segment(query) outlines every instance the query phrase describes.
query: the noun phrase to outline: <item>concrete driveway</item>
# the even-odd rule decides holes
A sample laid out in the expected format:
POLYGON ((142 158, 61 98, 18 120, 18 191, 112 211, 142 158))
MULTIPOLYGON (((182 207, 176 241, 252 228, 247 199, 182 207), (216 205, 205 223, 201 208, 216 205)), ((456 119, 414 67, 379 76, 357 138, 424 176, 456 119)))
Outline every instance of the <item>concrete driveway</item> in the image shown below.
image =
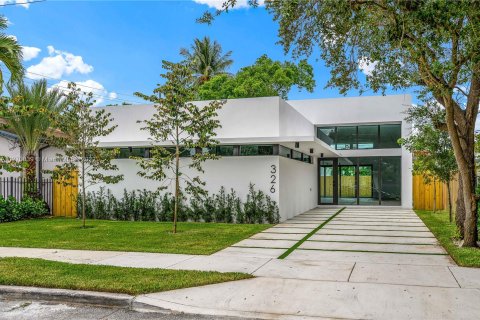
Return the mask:
POLYGON ((462 268, 456 266, 423 223, 413 211, 397 208, 379 207, 375 208, 351 207, 338 213, 340 208, 318 208, 305 213, 240 242, 209 257, 204 257, 195 264, 195 258, 179 263, 175 268, 204 268, 223 265, 226 270, 241 266, 250 270, 258 278, 234 282, 146 295, 139 297, 139 301, 178 311, 230 316, 258 317, 268 319, 338 318, 347 319, 480 319, 480 269, 462 268), (276 259, 283 255, 285 259, 276 259))

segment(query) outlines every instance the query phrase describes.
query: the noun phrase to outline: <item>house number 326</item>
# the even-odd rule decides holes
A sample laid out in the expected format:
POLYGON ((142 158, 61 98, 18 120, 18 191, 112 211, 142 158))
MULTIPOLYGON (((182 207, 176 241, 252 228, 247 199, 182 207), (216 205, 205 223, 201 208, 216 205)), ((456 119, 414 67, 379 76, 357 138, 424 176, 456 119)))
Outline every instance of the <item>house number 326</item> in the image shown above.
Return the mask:
POLYGON ((276 183, 277 175, 276 177, 277 170, 276 165, 272 165, 270 166, 271 168, 270 172, 271 176, 270 175, 271 182, 270 180, 271 186, 270 191, 271 193, 275 193, 276 191, 276 183))

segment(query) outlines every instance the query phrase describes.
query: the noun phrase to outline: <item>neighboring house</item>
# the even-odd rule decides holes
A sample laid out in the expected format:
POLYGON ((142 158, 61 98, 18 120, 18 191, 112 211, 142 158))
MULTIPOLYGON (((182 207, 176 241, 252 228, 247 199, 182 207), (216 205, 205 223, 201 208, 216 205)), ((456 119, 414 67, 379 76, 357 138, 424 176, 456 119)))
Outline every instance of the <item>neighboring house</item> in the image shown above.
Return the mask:
MULTIPOLYGON (((15 160, 21 160, 22 154, 17 142, 17 136, 11 133, 4 131, 0 130, 0 155, 8 157, 15 160)), ((7 172, 3 171, 1 176, 2 178, 9 177, 18 177, 22 174, 18 172, 7 172)), ((0 194, 2 194, 1 191, 2 186, 0 186, 0 194)))
MULTIPOLYGON (((278 203, 282 221, 319 205, 372 205, 412 207, 412 178, 411 171, 412 155, 398 145, 397 140, 408 135, 410 131, 410 125, 404 121, 405 111, 411 104, 411 97, 407 95, 283 101, 277 97, 230 99, 218 113, 222 127, 217 132, 217 139, 221 144, 214 150, 223 158, 207 161, 203 166, 205 173, 201 175, 209 192, 216 193, 223 185, 227 190, 234 189, 240 197, 245 198, 248 192, 249 183, 268 194, 278 203)), ((124 189, 156 189, 160 183, 137 176, 139 167, 129 156, 149 157, 150 142, 146 131, 140 130, 143 124, 137 122, 151 117, 155 110, 152 105, 130 105, 102 107, 112 114, 118 127, 113 133, 101 140, 101 146, 121 148, 120 158, 115 161, 125 179, 119 184, 106 186, 117 196, 122 196, 124 189)), ((53 159, 58 150, 50 148, 43 150, 43 159, 53 159)), ((181 162, 188 163, 191 150, 186 150, 181 162)), ((55 162, 47 161, 42 164, 45 169, 53 168, 55 162)), ((90 190, 97 190, 102 185, 97 185, 90 190)), ((206 102, 195 102, 200 105, 206 102)))

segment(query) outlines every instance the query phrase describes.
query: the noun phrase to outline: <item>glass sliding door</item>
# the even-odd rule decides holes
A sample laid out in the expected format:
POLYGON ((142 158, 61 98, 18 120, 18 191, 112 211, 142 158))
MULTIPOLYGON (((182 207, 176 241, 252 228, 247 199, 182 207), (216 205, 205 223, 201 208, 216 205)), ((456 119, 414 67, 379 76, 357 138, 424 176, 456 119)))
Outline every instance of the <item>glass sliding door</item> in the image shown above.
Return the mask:
POLYGON ((401 157, 396 156, 388 156, 384 157, 363 157, 319 159, 319 204, 350 205, 377 205, 394 206, 401 205, 401 157))
POLYGON ((359 159, 359 205, 380 205, 380 195, 379 172, 379 157, 364 157, 359 159))
POLYGON ((335 204, 334 197, 334 160, 320 160, 319 163, 319 204, 335 204))
POLYGON ((338 160, 338 173, 337 177, 338 193, 338 204, 343 205, 353 205, 357 204, 357 187, 358 183, 357 180, 358 176, 357 171, 357 158, 345 158, 338 160))

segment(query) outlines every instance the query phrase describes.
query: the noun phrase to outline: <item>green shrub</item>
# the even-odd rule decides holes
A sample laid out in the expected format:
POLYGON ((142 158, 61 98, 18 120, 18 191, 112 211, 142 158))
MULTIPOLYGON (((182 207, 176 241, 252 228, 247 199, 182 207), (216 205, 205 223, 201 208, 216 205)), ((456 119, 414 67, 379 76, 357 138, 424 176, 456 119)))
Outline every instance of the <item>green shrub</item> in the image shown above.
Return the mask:
POLYGON ((25 219, 36 218, 47 215, 49 213, 46 205, 43 200, 30 198, 31 197, 25 197, 19 202, 13 197, 9 197, 6 199, 0 196, 0 222, 7 222, 20 220, 25 219))
MULTIPOLYGON (((178 221, 237 223, 277 223, 279 219, 278 206, 269 196, 262 192, 254 189, 254 185, 250 184, 247 200, 244 204, 232 188, 228 194, 223 186, 216 195, 203 195, 199 194, 192 196, 187 204, 183 195, 179 205, 178 221)), ((174 196, 170 193, 161 194, 145 190, 130 191, 124 190, 123 197, 119 200, 112 195, 111 191, 101 188, 95 192, 88 192, 86 199, 86 212, 87 218, 131 221, 172 221, 174 209, 174 196)), ((81 213, 81 196, 79 196, 78 209, 81 213)))

